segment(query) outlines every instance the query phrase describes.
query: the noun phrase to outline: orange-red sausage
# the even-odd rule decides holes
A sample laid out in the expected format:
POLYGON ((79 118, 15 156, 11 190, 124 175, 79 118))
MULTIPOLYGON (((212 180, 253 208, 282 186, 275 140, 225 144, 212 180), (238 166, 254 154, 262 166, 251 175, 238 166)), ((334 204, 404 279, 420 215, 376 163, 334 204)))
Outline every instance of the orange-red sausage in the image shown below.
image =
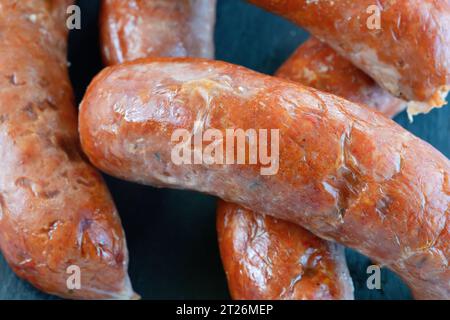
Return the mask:
POLYGON ((130 298, 133 294, 127 272, 128 256, 124 233, 113 201, 99 173, 85 160, 79 145, 77 126, 77 117, 67 70, 66 51, 66 28, 60 13, 65 11, 66 1, 52 1, 52 6, 45 6, 43 1, 27 0, 5 0, 1 2, 0 19, 0 158, 3 164, 0 173, 0 247, 8 263, 17 274, 45 292, 67 298, 94 299, 130 298), (70 266, 80 267, 81 289, 70 287, 66 284, 77 285, 76 280, 70 281, 69 277, 78 271, 70 266))
POLYGON ((216 0, 131 0, 127 1, 119 0, 102 0, 101 16, 100 18, 102 50, 104 60, 107 65, 115 64, 140 58, 152 56, 189 56, 209 58, 214 58, 214 48, 213 37, 215 20, 216 0))
POLYGON ((450 1, 446 0, 396 0, 336 0, 332 1, 310 0, 248 0, 252 3, 287 18, 308 30, 315 36, 327 43, 340 54, 367 73, 381 85, 395 95, 414 102, 409 104, 408 111, 410 115, 429 111, 431 108, 445 105, 445 97, 450 89, 450 1))
POLYGON ((340 56, 326 44, 312 37, 300 46, 297 49, 285 63, 276 71, 276 76, 290 80, 327 92, 340 96, 350 101, 366 105, 380 112, 388 117, 393 117, 406 108, 406 102, 396 98, 380 87, 369 77, 347 60, 340 56))
MULTIPOLYGON (((237 213, 233 215, 232 209, 242 212, 246 211, 245 216, 249 219, 240 219, 240 224, 225 224, 220 220, 226 216, 217 212, 219 240, 224 268, 227 275, 230 291, 234 299, 275 299, 279 298, 296 299, 353 299, 352 284, 346 265, 344 251, 338 246, 319 239, 300 227, 284 222, 278 222, 273 218, 260 216, 235 205, 222 203, 219 207, 227 207, 227 222, 244 216, 237 213), (305 257, 304 266, 294 258, 278 259, 284 252, 278 252, 272 257, 273 266, 262 263, 252 266, 250 277, 246 279, 245 262, 253 262, 253 256, 248 254, 248 250, 259 250, 256 242, 249 242, 247 248, 233 246, 242 231, 254 229, 258 227, 261 232, 267 232, 271 236, 266 238, 266 245, 275 249, 292 246, 288 252, 295 252, 297 258, 305 257), (271 228, 275 223, 279 230, 284 229, 299 241, 291 241, 271 228), (263 287, 260 283, 250 280, 253 273, 259 273, 258 282, 275 284, 263 287), (257 227, 253 222, 261 220, 268 223, 259 223, 257 227), (306 255, 311 255, 311 260, 306 259, 306 255), (288 269, 291 274, 285 274, 288 269), (269 267, 273 272, 268 273, 269 267), (239 285, 246 285, 240 289, 239 285)), ((214 23, 215 1, 166 1, 163 7, 160 0, 138 1, 130 6, 122 1, 103 1, 101 17, 102 24, 102 47, 107 63, 112 64, 119 62, 116 58, 122 56, 122 52, 129 52, 128 48, 133 48, 132 53, 122 59, 126 60, 142 57, 163 55, 168 56, 178 55, 195 56, 206 51, 212 53, 212 32, 214 23), (187 29, 191 32, 173 32, 170 26, 183 24, 196 18, 191 10, 183 10, 174 15, 175 3, 178 7, 193 5, 203 12, 209 12, 209 16, 205 17, 197 23, 196 30, 187 29), (193 36, 202 37, 211 41, 197 41, 179 52, 180 44, 188 43, 193 36), (126 31, 127 37, 118 31, 118 25, 127 25, 126 31), (155 34, 147 30, 157 28, 163 32, 155 34), (119 39, 116 43, 110 40, 114 38, 119 39), (131 21, 139 21, 139 23, 128 23, 131 21), (105 56, 114 57, 112 61, 105 56)))
MULTIPOLYGON (((66 25, 66 23, 68 16, 67 12, 69 7, 74 4, 75 4, 75 0, 44 0, 44 1, 48 8, 51 14, 56 20, 59 25, 62 26, 66 25)), ((66 32, 68 32, 68 28, 61 28, 61 31, 66 32)))
MULTIPOLYGON (((410 286, 418 298, 450 298, 448 259, 450 184, 450 163, 445 156, 392 121, 373 111, 335 96, 277 78, 263 75, 228 63, 198 59, 160 58, 142 60, 108 68, 98 75, 90 86, 81 105, 79 127, 84 150, 96 166, 114 176, 155 186, 191 189, 212 194, 250 209, 301 225, 319 236, 351 247, 398 272, 410 286), (223 133, 228 128, 279 130, 279 169, 276 175, 261 175, 262 165, 212 164, 175 165, 171 154, 179 141, 171 142, 175 129, 185 129, 195 134, 210 128, 214 128, 223 133)), ((243 152, 234 144, 234 152, 243 152)))
MULTIPOLYGON (((217 226, 222 259, 232 297, 236 299, 351 299, 351 280, 346 269, 344 251, 335 245, 319 239, 297 225, 266 216, 262 216, 230 203, 220 201, 218 208, 217 226), (313 266, 311 270, 310 259, 301 259, 312 253, 313 266)), ((365 104, 390 117, 405 109, 405 102, 394 97, 378 86, 375 82, 345 59, 341 57, 327 45, 312 37, 300 46, 276 73, 277 76, 344 97, 351 101, 365 104)))
POLYGON ((353 286, 345 260, 344 248, 334 243, 323 240, 315 236, 308 231, 294 224, 253 212, 235 204, 219 201, 217 212, 217 226, 221 256, 227 276, 229 289, 233 299, 260 299, 272 300, 277 299, 300 300, 320 300, 353 299, 353 286))

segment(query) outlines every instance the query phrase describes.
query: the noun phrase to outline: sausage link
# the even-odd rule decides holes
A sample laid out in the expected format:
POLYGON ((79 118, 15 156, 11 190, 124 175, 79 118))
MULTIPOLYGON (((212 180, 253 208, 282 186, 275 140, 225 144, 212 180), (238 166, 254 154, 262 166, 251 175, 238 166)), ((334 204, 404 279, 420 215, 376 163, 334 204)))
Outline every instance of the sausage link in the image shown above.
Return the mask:
POLYGON ((313 37, 297 48, 297 49, 291 56, 279 69, 276 73, 276 76, 293 81, 327 92, 340 96, 355 103, 364 104, 380 112, 388 117, 393 117, 406 108, 406 102, 396 98, 380 87, 368 76, 347 60, 340 56, 326 44, 313 37))
MULTIPOLYGON (((75 4, 75 0, 45 0, 48 6, 52 16, 56 19, 56 23, 61 26, 66 25, 66 22, 68 17, 67 13, 67 9, 72 5, 75 4)), ((61 28, 63 32, 67 32, 69 30, 66 28, 61 28)))
MULTIPOLYGON (((307 231, 297 226, 253 213, 233 204, 227 204, 223 202, 218 207, 226 207, 227 215, 217 213, 217 224, 219 236, 219 244, 223 263, 232 297, 236 299, 273 299, 277 298, 300 299, 353 299, 353 286, 346 266, 344 250, 335 245, 319 239, 307 231), (271 235, 267 239, 267 246, 295 252, 297 257, 305 257, 305 266, 291 258, 275 260, 283 251, 272 257, 274 262, 273 271, 270 275, 266 273, 267 267, 264 263, 258 264, 261 280, 275 284, 263 291, 258 283, 250 281, 245 272, 245 266, 237 265, 233 262, 243 264, 251 258, 244 250, 259 250, 256 242, 249 243, 249 248, 237 248, 232 245, 243 230, 251 230, 258 227, 261 232, 266 232, 271 235), (300 241, 291 241, 272 229, 272 225, 284 229, 300 241), (224 224, 222 219, 237 219, 241 216, 246 218, 239 220, 241 224, 224 224), (255 221, 267 221, 264 225, 255 221), (307 259, 305 255, 310 255, 312 259, 307 259), (287 275, 286 270, 292 271, 287 275), (242 226, 242 230, 235 227, 242 226), (241 289, 239 285, 246 285, 241 289), (289 277, 295 282, 291 283, 289 277), (242 216, 239 212, 245 212, 242 216), (236 248, 236 252, 230 251, 236 248), (304 276, 300 278, 302 271, 304 276)), ((203 24, 191 32, 175 33, 175 42, 173 32, 163 32, 169 29, 169 25, 180 24, 193 19, 189 10, 173 15, 175 1, 170 1, 163 6, 159 5, 162 1, 156 0, 139 4, 145 8, 154 8, 158 6, 158 10, 138 10, 138 6, 128 6, 122 1, 103 1, 101 16, 102 37, 105 41, 101 43, 108 64, 118 63, 116 57, 122 57, 126 60, 146 57, 152 55, 178 55, 195 56, 202 52, 210 52, 209 57, 213 55, 212 31, 214 25, 215 1, 196 1, 197 5, 209 6, 211 8, 202 8, 201 12, 209 12, 209 18, 203 17, 203 24), (189 43, 194 31, 198 35, 207 34, 209 41, 197 41, 180 53, 180 43, 189 43), (124 32, 118 32, 117 25, 127 25, 127 36, 120 37, 124 32), (157 27, 164 31, 156 36, 146 30, 157 27), (132 53, 124 56, 121 52, 129 52, 128 48, 133 48, 132 53), (138 24, 126 24, 131 21, 139 21, 138 24), (113 44, 112 38, 121 39, 113 44)), ((179 6, 188 4, 188 2, 177 2, 179 6)))
POLYGON ((298 0, 250 0, 248 1, 267 10, 280 15, 303 27, 321 40, 326 42, 341 55, 347 58, 355 65, 364 71, 390 92, 411 102, 408 106, 408 114, 427 113, 434 107, 446 105, 445 97, 450 89, 450 1, 424 0, 420 1, 412 0, 395 1, 385 0, 374 1, 370 0, 346 0, 324 1, 298 0))
POLYGON ((275 299, 306 300, 353 299, 353 286, 346 263, 344 250, 342 246, 321 239, 315 236, 308 231, 294 224, 252 212, 240 206, 219 200, 217 214, 217 226, 221 256, 227 276, 229 289, 233 299, 271 300, 275 299))
MULTIPOLYGON (((250 209, 301 225, 322 238, 332 240, 355 249, 399 273, 410 286, 418 298, 450 298, 448 258, 450 184, 448 159, 432 147, 384 116, 335 96, 280 79, 263 75, 228 63, 198 59, 160 58, 143 60, 108 68, 98 75, 90 86, 81 105, 79 126, 82 144, 88 156, 97 167, 117 177, 155 186, 190 189, 212 194, 250 209), (171 156, 179 143, 171 141, 175 129, 185 129, 196 134, 212 127, 224 133, 226 128, 278 129, 280 142, 277 175, 261 175, 262 165, 243 165, 209 164, 175 165, 171 156)), ((234 152, 241 152, 235 143, 234 152)))
MULTIPOLYGON (((295 224, 289 223, 267 216, 262 216, 230 203, 219 201, 217 223, 220 250, 231 294, 233 299, 352 299, 352 283, 345 262, 344 251, 335 245, 318 239, 295 224), (315 270, 310 272, 305 270, 315 270)), ((390 118, 405 108, 405 102, 392 96, 380 87, 369 77, 335 52, 327 45, 314 38, 310 38, 298 48, 286 62, 276 71, 276 76, 290 80, 341 96, 351 101, 368 105, 390 118)))
POLYGON ((132 0, 128 1, 118 0, 103 0, 102 4, 100 21, 102 49, 103 57, 105 64, 110 65, 145 57, 154 56, 169 56, 179 57, 190 56, 208 58, 214 58, 214 48, 213 37, 215 20, 216 0, 132 0), (152 17, 146 20, 145 17, 152 17))
POLYGON ((60 15, 54 12, 64 12, 63 7, 68 1, 52 1, 52 7, 46 6, 41 1, 27 0, 3 0, 0 5, 0 84, 0 156, 3 168, 0 172, 0 247, 6 259, 16 274, 45 292, 67 298, 97 299, 104 298, 130 298, 133 294, 127 272, 128 256, 124 234, 114 203, 100 174, 85 161, 80 147, 77 130, 77 116, 67 71, 66 52, 66 31, 60 15), (78 282, 69 280, 70 275, 80 276, 81 289, 70 287, 68 283, 76 286, 78 282))

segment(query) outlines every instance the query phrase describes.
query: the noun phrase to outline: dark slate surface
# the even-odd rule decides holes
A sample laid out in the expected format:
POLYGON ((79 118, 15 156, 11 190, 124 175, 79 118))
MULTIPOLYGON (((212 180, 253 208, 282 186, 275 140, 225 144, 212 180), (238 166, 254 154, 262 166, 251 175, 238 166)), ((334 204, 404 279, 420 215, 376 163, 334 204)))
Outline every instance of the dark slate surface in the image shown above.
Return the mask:
MULTIPOLYGON (((120 181, 106 177, 122 217, 130 252, 130 275, 136 291, 146 299, 229 299, 224 273, 220 263, 215 230, 215 198, 195 193, 171 190, 159 190, 120 181)), ((216 36, 217 58, 242 65, 264 73, 273 73, 297 46, 307 38, 307 33, 286 21, 238 0, 219 0, 216 36)), ((89 81, 101 68, 99 55, 97 21, 98 1, 84 0, 78 2, 82 9, 82 30, 70 33, 70 47, 71 75, 78 101, 80 100, 89 81)), ((411 297, 409 291, 394 274, 386 270, 382 270, 382 290, 368 290, 366 286, 366 269, 370 260, 348 249, 347 255, 350 270, 354 280, 356 297, 360 299, 407 299, 411 297)), ((410 131, 432 144, 449 158, 450 108, 445 108, 424 116, 416 117, 414 123, 410 124, 404 114, 398 116, 395 120, 410 131)), ((0 255, 0 299, 56 299, 36 290, 15 276, 0 255)))

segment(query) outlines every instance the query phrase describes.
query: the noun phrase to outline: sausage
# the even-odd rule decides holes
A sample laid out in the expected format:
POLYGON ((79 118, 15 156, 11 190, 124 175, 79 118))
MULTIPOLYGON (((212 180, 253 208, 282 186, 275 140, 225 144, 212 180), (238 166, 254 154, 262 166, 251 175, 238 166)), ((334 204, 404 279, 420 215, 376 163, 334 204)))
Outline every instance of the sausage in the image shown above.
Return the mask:
POLYGON ((275 75, 282 78, 290 80, 327 92, 343 97, 350 101, 366 105, 380 112, 388 117, 393 117, 406 108, 406 102, 393 96, 379 86, 368 76, 347 60, 340 56, 326 44, 311 36, 306 42, 299 46, 291 56, 278 70, 275 75))
POLYGON ((100 19, 100 29, 103 59, 106 65, 110 65, 150 56, 190 56, 208 58, 214 58, 214 48, 213 37, 215 20, 216 0, 132 0, 128 1, 118 0, 103 0, 100 19))
MULTIPOLYGON (((0 83, 0 156, 3 168, 0 172, 0 247, 8 263, 18 276, 28 281, 40 290, 66 298, 96 299, 129 298, 134 295, 127 272, 128 258, 125 237, 113 200, 101 176, 87 161, 81 151, 77 130, 77 117, 67 69, 66 54, 66 28, 53 13, 65 11, 61 8, 45 6, 40 1, 26 0, 3 0, 0 6, 0 83), (77 289, 79 275, 81 288, 77 289)), ((53 5, 65 6, 66 1, 52 1, 53 5)))
MULTIPOLYGON (((75 0, 46 0, 45 2, 47 5, 50 12, 54 19, 56 19, 57 23, 62 26, 62 25, 66 25, 66 23, 68 16, 67 12, 69 7, 74 4, 75 4, 75 0)), ((68 32, 68 28, 61 28, 62 33, 63 32, 68 32)))
MULTIPOLYGON (((220 250, 231 294, 234 299, 352 299, 352 283, 345 262, 344 250, 335 244, 320 240, 295 224, 289 223, 267 216, 262 216, 228 202, 219 201, 217 223, 220 250)), ((351 101, 367 105, 391 118, 405 108, 405 102, 392 96, 376 84, 373 80, 351 64, 348 60, 341 57, 327 45, 312 37, 300 46, 278 70, 276 76, 293 81, 344 97, 351 101)))
POLYGON ((252 212, 235 204, 219 201, 217 212, 217 226, 221 256, 227 276, 229 289, 233 299, 271 300, 278 299, 298 300, 353 299, 353 286, 345 260, 344 248, 332 242, 325 241, 315 236, 308 231, 294 224, 252 212))
POLYGON ((445 97, 450 89, 450 1, 424 0, 420 1, 410 0, 397 1, 385 0, 374 1, 370 0, 337 0, 333 1, 299 0, 249 0, 249 2, 286 18, 306 29, 318 38, 328 44, 339 53, 365 72, 391 93, 410 102, 408 106, 409 116, 430 111, 434 107, 446 105, 445 97))
MULTIPOLYGON (((108 68, 99 74, 91 84, 82 102, 79 117, 79 128, 82 146, 90 159, 100 169, 119 178, 155 186, 189 189, 214 195, 252 210, 301 225, 318 236, 350 247, 397 272, 407 282, 418 298, 449 298, 449 235, 450 167, 448 159, 428 144, 378 113, 335 96, 277 78, 263 75, 228 63, 189 58, 160 58, 142 60, 108 68), (261 134, 263 129, 278 130, 279 150, 277 159, 276 130, 267 145, 274 145, 274 160, 268 165, 264 158, 255 165, 239 164, 230 156, 231 164, 221 164, 220 157, 212 164, 205 163, 177 165, 177 159, 171 156, 180 145, 179 140, 172 141, 176 129, 185 130, 197 136, 213 127, 224 135, 226 129, 253 129, 261 134)), ((232 155, 245 153, 230 142, 232 155)))
MULTIPOLYGON (((300 227, 253 213, 235 205, 222 203, 219 207, 226 207, 227 215, 217 213, 217 223, 222 260, 227 275, 229 288, 234 299, 273 299, 277 298, 300 299, 353 299, 353 285, 347 269, 343 248, 319 239, 300 227), (271 235, 267 240, 267 245, 295 251, 297 258, 304 257, 305 269, 300 262, 288 258, 275 260, 276 256, 272 257, 277 264, 273 266, 271 275, 266 274, 264 281, 272 283, 273 287, 268 285, 264 292, 259 284, 246 279, 245 266, 240 266, 251 259, 245 250, 258 250, 258 246, 252 247, 253 243, 249 243, 249 248, 239 248, 233 253, 235 239, 242 231, 234 226, 242 226, 244 230, 252 230, 256 228, 271 235), (286 230, 299 241, 295 244, 271 228, 272 225, 286 230), (227 221, 243 217, 247 219, 239 219, 241 224, 227 224, 226 228, 222 219, 226 217, 227 221), (267 221, 266 225, 262 223, 255 224, 255 221, 267 221), (286 270, 292 270, 290 275, 285 274, 286 270), (312 256, 308 261, 307 255, 312 256), (290 276, 294 282, 290 283, 290 276), (237 211, 234 215, 233 208, 237 211), (241 263, 237 266, 234 262, 241 263), (303 277, 298 276, 303 272, 303 277)), ((173 14, 176 2, 179 7, 194 4, 187 1, 167 1, 163 6, 159 0, 142 2, 137 1, 138 5, 128 5, 121 1, 103 1, 101 15, 102 49, 105 61, 109 64, 119 63, 117 57, 122 57, 120 62, 155 55, 173 56, 177 55, 194 56, 206 51, 211 58, 213 54, 212 32, 214 25, 215 1, 198 1, 193 3, 198 6, 202 5, 201 12, 209 12, 208 17, 204 16, 196 25, 196 30, 189 32, 164 32, 170 30, 169 25, 180 25, 197 17, 189 10, 173 14), (188 46, 182 45, 183 51, 179 51, 180 44, 189 43, 195 32, 197 37, 205 35, 204 39, 210 41, 198 41, 188 46), (161 32, 157 35, 147 31, 157 27, 161 32), (123 56, 122 52, 129 52, 128 48, 132 48, 132 53, 123 56), (139 21, 139 23, 130 23, 130 21, 139 21), (110 41, 115 38, 119 41, 110 41)), ((258 271, 263 277, 264 273, 270 266, 260 262, 258 271)))

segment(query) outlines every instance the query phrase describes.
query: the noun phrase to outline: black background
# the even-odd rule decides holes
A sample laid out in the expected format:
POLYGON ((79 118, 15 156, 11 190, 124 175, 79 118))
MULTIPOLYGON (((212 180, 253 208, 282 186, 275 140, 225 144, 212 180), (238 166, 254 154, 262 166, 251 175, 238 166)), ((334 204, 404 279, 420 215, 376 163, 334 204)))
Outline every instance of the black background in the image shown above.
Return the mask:
MULTIPOLYGON (((145 299, 229 299, 226 281, 220 261, 215 229, 215 199, 198 193, 170 190, 161 190, 129 183, 106 177, 122 218, 130 253, 130 275, 135 290, 145 299)), ((258 71, 270 74, 276 70, 296 47, 308 37, 307 33, 286 21, 239 0, 219 0, 216 33, 216 58, 242 65, 258 71)), ((82 29, 71 32, 69 49, 70 71, 78 102, 82 97, 85 89, 94 75, 102 68, 98 44, 98 25, 97 18, 99 1, 84 0, 79 2, 82 12, 82 29)), ((370 260, 348 249, 347 255, 349 267, 354 281, 356 299, 411 299, 409 291, 393 273, 382 269, 382 290, 368 290, 365 285, 367 277, 366 270, 370 260)), ((450 108, 446 107, 424 116, 415 117, 413 124, 409 123, 404 113, 394 119, 407 129, 433 145, 449 158, 450 108)), ((13 274, 0 255, 0 299, 52 299, 56 298, 39 292, 13 274)))

